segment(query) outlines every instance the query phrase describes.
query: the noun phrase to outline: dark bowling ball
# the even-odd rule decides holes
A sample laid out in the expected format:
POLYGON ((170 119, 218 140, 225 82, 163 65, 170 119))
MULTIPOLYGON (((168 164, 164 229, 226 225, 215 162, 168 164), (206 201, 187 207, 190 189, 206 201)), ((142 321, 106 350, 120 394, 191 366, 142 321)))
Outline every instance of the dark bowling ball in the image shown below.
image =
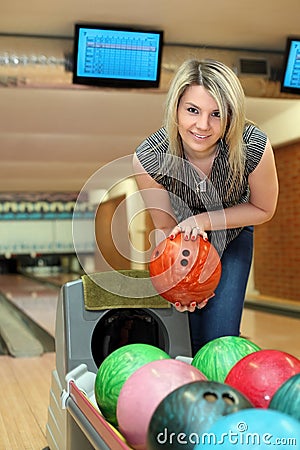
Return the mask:
POLYGON ((172 450, 181 449, 193 449, 199 442, 199 436, 206 431, 221 417, 240 410, 253 407, 251 403, 239 392, 233 388, 222 383, 210 381, 196 381, 180 387, 164 398, 157 408, 152 416, 149 427, 147 437, 147 450, 157 450, 162 448, 172 450))
POLYGON ((273 409, 287 414, 291 416, 300 421, 300 372, 290 378, 282 384, 280 388, 276 391, 271 400, 269 404, 269 409, 273 409))

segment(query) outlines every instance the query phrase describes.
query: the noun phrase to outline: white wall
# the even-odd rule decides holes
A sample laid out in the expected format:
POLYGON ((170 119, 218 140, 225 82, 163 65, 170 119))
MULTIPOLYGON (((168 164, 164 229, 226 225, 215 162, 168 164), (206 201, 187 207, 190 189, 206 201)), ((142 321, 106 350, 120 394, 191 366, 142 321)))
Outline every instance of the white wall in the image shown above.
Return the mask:
POLYGON ((256 122, 268 135, 273 146, 277 146, 300 139, 300 99, 282 99, 246 98, 246 104, 247 114, 248 118, 256 122))

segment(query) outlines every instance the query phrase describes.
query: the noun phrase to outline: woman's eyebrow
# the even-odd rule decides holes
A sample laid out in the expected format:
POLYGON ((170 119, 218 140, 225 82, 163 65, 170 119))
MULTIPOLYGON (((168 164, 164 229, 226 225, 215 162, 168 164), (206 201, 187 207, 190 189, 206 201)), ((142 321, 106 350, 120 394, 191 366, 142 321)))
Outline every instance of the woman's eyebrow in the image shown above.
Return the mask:
MULTIPOLYGON (((185 104, 193 107, 200 110, 202 109, 197 105, 192 102, 188 101, 186 101, 185 104)), ((210 112, 219 112, 219 110, 217 107, 216 109, 214 109, 210 112)))
POLYGON ((189 105, 193 106, 199 109, 201 108, 192 102, 188 101, 184 102, 189 105))

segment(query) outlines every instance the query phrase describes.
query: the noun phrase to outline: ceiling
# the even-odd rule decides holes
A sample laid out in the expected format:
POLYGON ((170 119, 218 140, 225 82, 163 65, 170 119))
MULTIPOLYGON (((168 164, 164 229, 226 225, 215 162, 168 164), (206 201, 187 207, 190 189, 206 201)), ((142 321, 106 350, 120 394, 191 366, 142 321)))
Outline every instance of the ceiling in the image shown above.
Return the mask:
MULTIPOLYGON (((38 87, 0 87, 1 102, 0 117, 0 191, 53 190, 79 190, 96 171, 108 165, 110 169, 99 175, 99 188, 105 187, 112 177, 117 178, 124 175, 124 167, 118 159, 131 154, 142 139, 161 125, 165 95, 164 91, 148 92, 84 89, 69 89, 64 85, 44 85, 38 87)), ((84 2, 77 0, 29 0, 25 3, 18 0, 11 0, 2 5, 0 19, 0 55, 4 50, 1 46, 1 38, 10 43, 9 51, 14 52, 13 35, 60 37, 66 38, 57 41, 71 44, 74 24, 79 21, 141 25, 149 26, 164 30, 164 44, 181 44, 205 48, 241 49, 261 52, 282 53, 285 47, 286 37, 290 35, 300 35, 299 19, 300 15, 300 0, 288 0, 281 2, 254 0, 250 3, 237 0, 216 0, 212 2, 202 2, 195 0, 138 0, 88 0, 84 2)), ((259 108, 255 98, 247 98, 247 112, 252 120, 263 123, 272 115, 280 113, 287 108, 287 100, 275 99, 259 99, 259 108)), ((33 42, 54 42, 54 40, 40 40, 34 38, 33 42)))
POLYGON ((281 2, 254 0, 248 2, 237 0, 215 0, 211 2, 202 2, 195 0, 149 0, 88 0, 84 2, 79 0, 30 0, 25 3, 18 0, 11 0, 2 5, 0 19, 0 33, 9 33, 71 37, 73 33, 73 26, 75 22, 80 21, 126 24, 140 24, 150 26, 155 26, 164 30, 166 43, 178 43, 215 46, 276 50, 284 50, 286 35, 299 34, 300 0, 287 0, 281 2))

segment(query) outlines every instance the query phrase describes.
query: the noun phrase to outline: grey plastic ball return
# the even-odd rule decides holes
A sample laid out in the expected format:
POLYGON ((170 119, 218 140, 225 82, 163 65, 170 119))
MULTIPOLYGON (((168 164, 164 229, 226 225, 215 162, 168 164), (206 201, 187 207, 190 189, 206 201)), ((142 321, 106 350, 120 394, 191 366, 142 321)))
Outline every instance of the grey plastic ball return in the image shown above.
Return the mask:
POLYGON ((172 357, 179 355, 191 359, 191 350, 188 317, 187 313, 179 313, 173 307, 163 308, 123 308, 92 311, 85 308, 83 282, 81 278, 62 286, 58 300, 56 319, 55 341, 56 345, 56 367, 52 375, 46 432, 47 442, 51 450, 75 450, 104 449, 109 450, 130 449, 121 434, 105 420, 97 406, 94 396, 94 384, 97 371, 101 362, 108 354, 119 346, 118 337, 129 319, 131 326, 131 331, 127 333, 128 339, 127 343, 143 342, 154 345, 164 350, 172 357))

